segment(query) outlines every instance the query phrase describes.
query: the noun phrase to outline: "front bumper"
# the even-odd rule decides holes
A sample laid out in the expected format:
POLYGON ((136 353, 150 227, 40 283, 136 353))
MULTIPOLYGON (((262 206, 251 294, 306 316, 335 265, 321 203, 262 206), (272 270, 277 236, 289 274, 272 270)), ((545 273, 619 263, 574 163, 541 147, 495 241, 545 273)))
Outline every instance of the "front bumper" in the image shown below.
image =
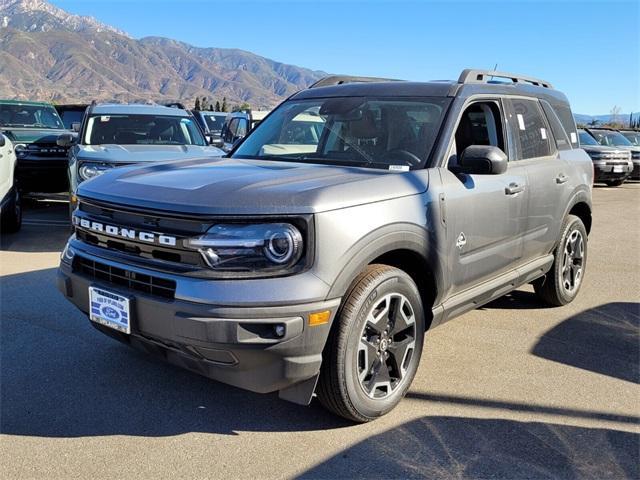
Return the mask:
POLYGON ((594 181, 599 182, 611 180, 622 180, 630 176, 634 168, 634 164, 630 161, 624 163, 618 162, 614 165, 612 161, 594 161, 594 172, 595 176, 594 181))
MULTIPOLYGON (((228 306, 221 303, 221 299, 212 294, 207 303, 195 302, 177 298, 168 299, 142 293, 95 278, 89 278, 73 267, 74 263, 62 260, 58 271, 57 284, 60 291, 86 315, 89 309, 89 286, 94 285, 131 298, 131 334, 127 335, 93 323, 102 332, 145 352, 156 354, 171 363, 216 380, 248 390, 261 393, 279 391, 282 398, 303 404, 310 401, 322 360, 322 353, 332 322, 340 303, 340 299, 263 307, 253 304, 228 306), (330 311, 329 322, 318 326, 309 326, 309 314, 322 311, 330 311), (280 338, 275 338, 275 325, 283 325, 286 333, 280 338)), ((287 291, 279 288, 278 279, 272 279, 272 295, 287 298, 287 291)), ((236 280, 236 289, 242 289, 248 281, 236 280)), ((216 281, 208 280, 209 292, 215 291, 216 281)), ((128 265, 109 262, 125 270, 128 265)), ((79 252, 75 254, 87 259, 86 252, 79 252)), ((158 272, 148 271, 151 276, 158 272)))
POLYGON ((68 191, 69 187, 68 176, 68 157, 52 158, 40 158, 28 156, 17 160, 17 168, 16 173, 21 190, 28 192, 36 192, 55 193, 68 191))

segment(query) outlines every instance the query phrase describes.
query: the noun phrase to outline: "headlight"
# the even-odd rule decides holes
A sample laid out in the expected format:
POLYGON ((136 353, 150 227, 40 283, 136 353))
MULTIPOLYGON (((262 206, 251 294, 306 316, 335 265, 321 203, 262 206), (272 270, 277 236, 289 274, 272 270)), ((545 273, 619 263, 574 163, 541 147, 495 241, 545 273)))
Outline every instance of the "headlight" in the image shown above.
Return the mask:
POLYGON ((100 175, 106 171, 110 170, 113 166, 108 164, 90 163, 83 163, 79 169, 79 175, 82 180, 87 180, 96 176, 100 175))
POLYGON ((26 157, 28 153, 27 146, 24 144, 15 144, 14 147, 14 151, 17 157, 20 158, 26 157))
POLYGON ((248 225, 236 224, 220 224, 214 226, 203 236, 186 240, 185 245, 189 248, 195 249, 199 251, 210 268, 217 271, 276 274, 293 268, 300 260, 303 254, 304 247, 302 234, 296 226, 288 223, 265 223, 248 225))

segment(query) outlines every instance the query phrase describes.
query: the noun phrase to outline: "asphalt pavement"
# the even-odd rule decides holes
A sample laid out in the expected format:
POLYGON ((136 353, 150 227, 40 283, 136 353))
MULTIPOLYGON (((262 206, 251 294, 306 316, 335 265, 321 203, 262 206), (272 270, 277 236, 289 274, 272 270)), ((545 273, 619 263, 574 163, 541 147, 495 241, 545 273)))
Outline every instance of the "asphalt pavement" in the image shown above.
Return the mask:
POLYGON ((280 401, 276 395, 257 395, 221 384, 155 360, 103 336, 54 288, 55 271, 68 231, 65 202, 39 202, 28 205, 22 232, 2 237, 0 261, 0 477, 9 478, 302 478, 640 478, 640 182, 616 188, 594 188, 594 217, 586 275, 578 300, 563 308, 541 308, 528 286, 427 333, 421 365, 406 399, 390 414, 370 424, 352 425, 327 413, 315 401, 307 408, 280 401))

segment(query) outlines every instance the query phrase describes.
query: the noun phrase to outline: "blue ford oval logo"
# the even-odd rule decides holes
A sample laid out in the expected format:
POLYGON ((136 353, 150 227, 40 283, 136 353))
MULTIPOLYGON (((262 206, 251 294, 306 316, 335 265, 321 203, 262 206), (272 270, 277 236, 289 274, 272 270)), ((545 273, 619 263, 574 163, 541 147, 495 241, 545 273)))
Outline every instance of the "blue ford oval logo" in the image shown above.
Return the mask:
POLYGON ((115 309, 111 307, 107 306, 106 306, 101 309, 103 315, 108 318, 114 320, 118 320, 120 316, 119 312, 115 309))

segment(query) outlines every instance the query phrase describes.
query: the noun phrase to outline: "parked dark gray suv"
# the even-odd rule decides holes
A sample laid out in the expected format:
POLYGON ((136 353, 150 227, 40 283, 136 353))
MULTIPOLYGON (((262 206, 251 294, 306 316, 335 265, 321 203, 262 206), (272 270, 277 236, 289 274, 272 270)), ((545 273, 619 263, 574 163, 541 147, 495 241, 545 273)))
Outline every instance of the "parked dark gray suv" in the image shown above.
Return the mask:
POLYGON ((580 129, 578 131, 580 147, 586 151, 592 159, 594 166, 594 181, 605 183, 609 186, 620 186, 631 174, 633 170, 633 165, 630 152, 619 148, 610 147, 599 144, 586 130, 580 129))
POLYGON ((496 72, 466 70, 456 82, 417 83, 332 77, 290 97, 267 117, 225 159, 210 162, 188 161, 115 169, 78 187, 79 206, 74 213, 75 232, 63 251, 58 277, 58 288, 105 334, 205 376, 257 392, 278 392, 281 398, 302 404, 310 403, 314 392, 329 410, 354 421, 369 421, 391 410, 403 398, 417 370, 425 331, 531 282, 543 303, 560 306, 573 301, 584 281, 591 216, 592 161, 577 143, 577 133, 566 97, 544 81, 496 72), (311 117, 323 124, 308 136, 291 135, 293 127, 313 124, 311 117))

